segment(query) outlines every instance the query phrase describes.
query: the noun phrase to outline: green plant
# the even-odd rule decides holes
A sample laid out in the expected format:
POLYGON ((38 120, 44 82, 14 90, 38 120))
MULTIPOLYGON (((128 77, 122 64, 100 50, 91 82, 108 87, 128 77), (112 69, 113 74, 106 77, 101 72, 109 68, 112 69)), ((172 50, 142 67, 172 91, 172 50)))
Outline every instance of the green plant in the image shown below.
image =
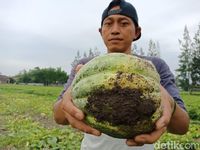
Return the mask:
MULTIPOLYGON (((55 102, 57 97, 63 88, 64 87, 48 87, 40 86, 18 85, 12 85, 0 84, 0 149, 5 150, 11 149, 22 150, 40 150, 44 149, 71 150, 79 150, 80 148, 81 141, 83 137, 82 133, 67 126, 62 126, 58 125, 53 121, 52 112, 52 107, 55 102)), ((163 143, 167 143, 169 141, 176 143, 181 143, 185 145, 187 144, 196 146, 196 150, 200 149, 198 146, 200 142, 200 121, 196 120, 191 120, 189 131, 186 135, 175 135, 167 133, 163 135, 161 139, 157 142, 163 143)), ((186 105, 187 111, 194 110, 198 113, 200 112, 199 106, 200 106, 200 95, 190 95, 186 92, 182 92, 181 95, 186 105)))

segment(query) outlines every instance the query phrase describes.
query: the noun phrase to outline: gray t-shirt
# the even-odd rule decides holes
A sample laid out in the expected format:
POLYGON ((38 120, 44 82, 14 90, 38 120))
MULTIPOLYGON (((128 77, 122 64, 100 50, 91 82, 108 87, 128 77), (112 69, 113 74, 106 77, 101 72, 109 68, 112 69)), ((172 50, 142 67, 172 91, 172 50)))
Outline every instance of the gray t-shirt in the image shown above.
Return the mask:
MULTIPOLYGON (((108 136, 104 134, 103 133, 100 137, 96 137, 92 135, 84 133, 84 138, 81 145, 81 150, 153 150, 154 148, 153 144, 145 144, 144 146, 140 147, 131 147, 127 146, 125 142, 127 140, 123 139, 119 139, 108 136)), ((175 84, 175 80, 173 75, 165 61, 161 59, 156 57, 138 56, 144 59, 146 59, 152 62, 160 76, 160 83, 169 93, 180 107, 186 110, 183 102, 181 98, 178 90, 175 84)), ((63 94, 68 88, 71 84, 75 76, 75 71, 76 65, 72 70, 64 89, 60 95, 58 99, 61 99, 63 94)), ((83 58, 85 59, 81 59, 77 65, 80 64, 85 64, 93 58, 83 58)))

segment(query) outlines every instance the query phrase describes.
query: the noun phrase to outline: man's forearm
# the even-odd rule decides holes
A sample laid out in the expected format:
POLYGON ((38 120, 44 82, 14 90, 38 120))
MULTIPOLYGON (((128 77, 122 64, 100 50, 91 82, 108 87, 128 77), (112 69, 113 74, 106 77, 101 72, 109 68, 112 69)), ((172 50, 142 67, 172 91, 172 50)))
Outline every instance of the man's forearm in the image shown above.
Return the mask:
POLYGON ((176 134, 180 134, 180 135, 184 134, 188 131, 189 125, 190 120, 188 115, 186 111, 181 108, 178 104, 175 105, 177 105, 174 113, 172 117, 168 126, 168 131, 171 133, 176 134))

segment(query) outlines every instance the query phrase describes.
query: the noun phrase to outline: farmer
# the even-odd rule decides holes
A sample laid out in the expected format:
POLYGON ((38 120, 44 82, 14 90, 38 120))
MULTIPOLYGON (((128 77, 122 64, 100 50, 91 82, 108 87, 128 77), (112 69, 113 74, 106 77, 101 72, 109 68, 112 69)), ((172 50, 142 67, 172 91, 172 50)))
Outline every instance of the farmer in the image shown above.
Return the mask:
MULTIPOLYGON (((110 137, 87 125, 83 122, 84 116, 83 112, 74 106, 70 94, 70 86, 72 82, 76 72, 81 68, 81 66, 88 62, 92 58, 84 59, 80 60, 79 64, 74 68, 73 68, 66 85, 65 88, 60 96, 58 101, 54 104, 54 113, 55 121, 60 124, 66 125, 70 124, 71 126, 80 130, 84 132, 84 138, 81 145, 81 150, 129 150, 138 149, 145 150, 143 149, 149 150, 154 149, 153 143, 154 143, 161 137, 163 133, 167 131, 171 133, 178 134, 185 134, 188 130, 189 122, 189 118, 184 106, 184 104, 180 97, 178 90, 175 85, 173 76, 168 66, 162 59, 154 57, 144 57, 142 58, 152 61, 156 68, 161 80, 160 84, 161 94, 161 104, 163 109, 163 113, 160 119, 156 123, 156 129, 152 133, 139 135, 130 139, 119 139, 110 137)), ((129 3, 122 0, 113 0, 109 5, 104 11, 102 15, 101 26, 99 31, 105 44, 107 48, 107 52, 110 53, 116 52, 121 53, 131 54, 131 46, 132 42, 138 40, 141 35, 141 29, 139 25, 138 20, 137 13, 134 7, 129 3)))

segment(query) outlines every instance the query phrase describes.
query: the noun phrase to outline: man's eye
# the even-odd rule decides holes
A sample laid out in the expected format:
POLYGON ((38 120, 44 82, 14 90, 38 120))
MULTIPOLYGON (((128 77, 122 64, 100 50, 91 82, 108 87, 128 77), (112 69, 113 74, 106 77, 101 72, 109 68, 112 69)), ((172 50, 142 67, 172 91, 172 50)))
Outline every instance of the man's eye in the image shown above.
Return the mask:
POLYGON ((103 24, 106 26, 110 26, 112 23, 109 21, 107 21, 103 24))
POLYGON ((111 25, 111 22, 106 22, 103 24, 107 26, 111 25))
POLYGON ((122 26, 126 26, 130 23, 126 22, 122 22, 121 24, 122 26))

